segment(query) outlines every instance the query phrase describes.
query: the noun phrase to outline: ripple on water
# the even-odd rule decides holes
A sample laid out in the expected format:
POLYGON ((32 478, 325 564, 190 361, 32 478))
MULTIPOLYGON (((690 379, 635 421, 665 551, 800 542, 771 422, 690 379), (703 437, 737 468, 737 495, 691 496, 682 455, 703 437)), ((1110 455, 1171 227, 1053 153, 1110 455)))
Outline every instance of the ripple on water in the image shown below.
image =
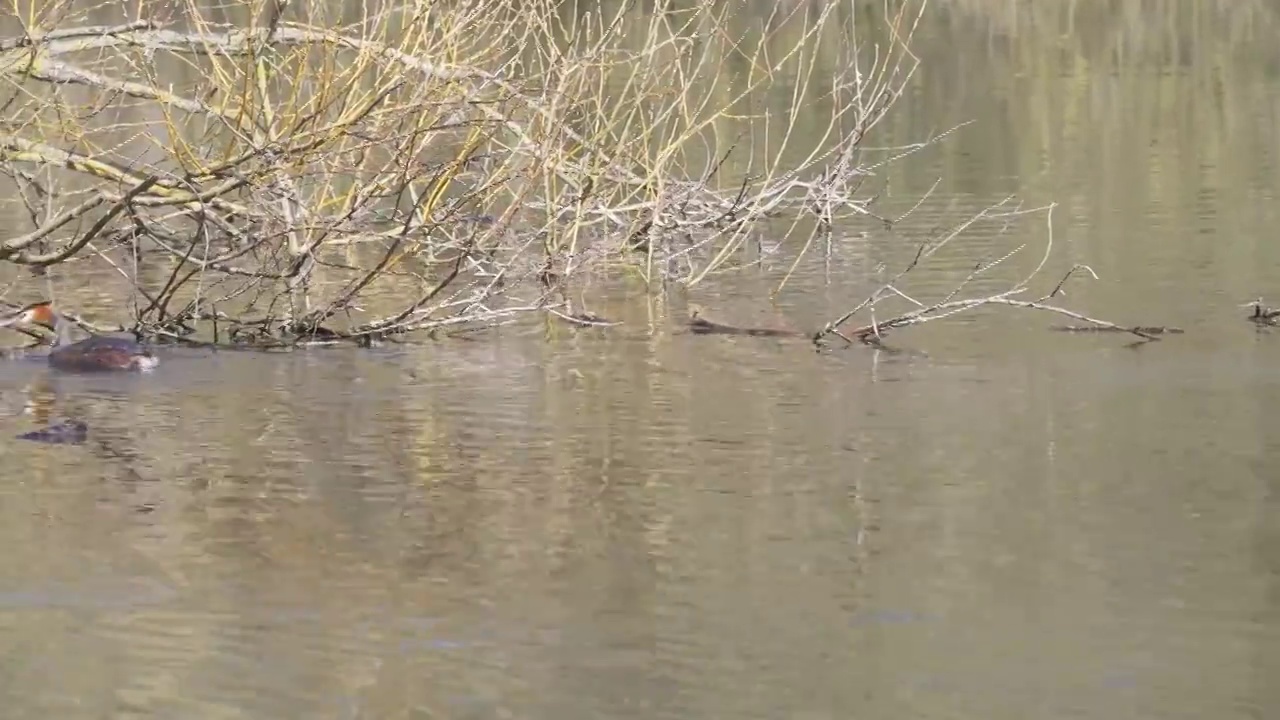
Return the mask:
POLYGON ((162 605, 174 601, 178 596, 178 592, 172 585, 150 578, 128 578, 113 577, 109 578, 86 579, 80 582, 66 582, 30 588, 0 590, 0 610, 13 611, 64 609, 95 611, 129 611, 162 605))

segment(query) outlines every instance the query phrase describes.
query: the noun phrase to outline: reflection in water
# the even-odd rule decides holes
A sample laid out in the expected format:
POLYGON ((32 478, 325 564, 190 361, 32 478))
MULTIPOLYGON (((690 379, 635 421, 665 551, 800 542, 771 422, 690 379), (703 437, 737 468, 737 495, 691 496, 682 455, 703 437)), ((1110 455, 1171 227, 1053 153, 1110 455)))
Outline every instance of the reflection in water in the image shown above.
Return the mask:
POLYGON ((1213 692, 1198 690, 1197 709, 1249 700, 1250 644, 1276 638, 1275 624, 1251 620, 1268 594, 1248 550, 1250 525, 1231 518, 1257 501, 1247 409, 1280 386, 1255 366, 1205 379, 1216 365, 1104 349, 1058 359, 1028 352, 971 366, 915 362, 883 363, 872 380, 865 353, 807 355, 672 331, 648 337, 580 332, 545 344, 516 337, 396 353, 349 351, 185 359, 178 374, 127 387, 76 385, 79 407, 131 448, 141 482, 87 447, 52 455, 7 451, 36 474, 6 488, 0 615, 23 654, 11 657, 5 696, 25 715, 77 713, 63 698, 124 713, 381 716, 402 713, 598 717, 781 716, 806 708, 831 718, 850 706, 903 715, 1015 716, 1033 705, 1102 716, 1120 706, 1162 716, 1179 686, 1214 669, 1213 692), (1222 429, 1201 443, 1178 442, 1207 427, 1222 429), (1176 419, 1187 404, 1201 404, 1199 416, 1176 419))
MULTIPOLYGON (((1270 237, 1275 218, 1273 33, 1252 34, 1217 3, 1136 23, 1125 4, 1089 4, 1075 15, 1027 2, 1014 18, 990 5, 951 1, 931 16, 920 87, 888 121, 899 145, 969 118, 980 121, 932 153, 901 165, 885 203, 910 204, 941 175, 945 184, 897 238, 1018 191, 1064 202, 1056 237, 1065 263, 1088 262, 1103 277, 1072 301, 1144 322, 1184 326, 1188 333, 1143 347, 1043 331, 1055 319, 987 316, 900 333, 894 341, 919 352, 892 356, 865 348, 816 355, 803 339, 689 334, 666 308, 609 308, 618 329, 510 328, 476 342, 442 341, 417 349, 323 350, 274 355, 172 353, 149 378, 63 376, 22 360, 0 366, 6 467, 0 504, 0 700, 10 717, 941 718, 1250 718, 1276 715, 1280 664, 1280 484, 1270 410, 1280 406, 1280 336, 1240 322, 1238 304, 1280 285, 1270 237), (85 444, 53 448, 13 438, 68 417, 89 425, 85 444)), ((806 330, 844 309, 869 269, 902 253, 878 237, 853 236, 794 279, 780 312, 806 330)), ((703 291, 743 325, 774 325, 750 276, 703 291)), ((972 267, 966 255, 916 283, 921 297, 942 297, 972 267)), ((979 233, 965 247, 979 254, 997 245, 979 233)))

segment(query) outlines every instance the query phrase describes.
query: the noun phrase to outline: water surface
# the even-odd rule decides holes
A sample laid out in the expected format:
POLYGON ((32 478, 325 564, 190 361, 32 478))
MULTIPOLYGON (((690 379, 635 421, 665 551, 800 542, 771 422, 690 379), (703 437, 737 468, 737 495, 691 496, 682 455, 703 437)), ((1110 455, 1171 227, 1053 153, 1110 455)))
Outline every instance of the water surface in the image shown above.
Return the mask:
MULTIPOLYGON (((144 378, 55 377, 36 359, 0 367, 1 444, 8 471, 0 478, 0 697, 8 717, 639 718, 1266 718, 1280 710, 1280 490, 1272 409, 1280 403, 1280 337, 1243 323, 1239 304, 1280 288, 1275 242, 1277 64, 1274 19, 1224 3, 1184 3, 1155 17, 1114 3, 1052 12, 1035 3, 992 4, 936 2, 921 34, 922 71, 881 140, 905 144, 969 119, 977 122, 893 169, 885 208, 908 208, 941 177, 936 195, 890 235, 844 231, 826 258, 804 265, 774 310, 764 300, 786 263, 674 297, 609 305, 622 327, 604 331, 537 322, 421 346, 263 354, 168 351, 158 372, 144 378), (1048 286, 1072 263, 1089 263, 1102 279, 1073 287, 1064 304, 1114 321, 1182 326, 1188 333, 1137 348, 1121 337, 1078 337, 1045 331, 1063 319, 1003 308, 909 330, 894 337, 911 355, 860 349, 816 353, 804 340, 700 337, 679 328, 685 301, 699 300, 734 322, 816 328, 860 299, 880 264, 911 254, 914 240, 1014 192, 1034 204, 1057 202, 1048 286), (12 436, 69 415, 91 424, 82 447, 21 442, 12 436)), ((1044 224, 1026 223, 1009 236, 978 228, 910 284, 921 297, 942 297, 983 256, 1018 240, 1043 241, 1044 224)))

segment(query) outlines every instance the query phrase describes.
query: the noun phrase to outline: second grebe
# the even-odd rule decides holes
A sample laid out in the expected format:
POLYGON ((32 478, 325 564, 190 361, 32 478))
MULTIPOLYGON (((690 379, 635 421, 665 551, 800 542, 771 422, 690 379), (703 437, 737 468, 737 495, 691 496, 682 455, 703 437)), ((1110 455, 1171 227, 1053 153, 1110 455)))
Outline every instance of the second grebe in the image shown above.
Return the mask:
POLYGON ((49 357, 49 364, 56 369, 77 372, 102 371, 148 371, 157 366, 159 361, 154 355, 132 339, 117 337, 92 335, 84 340, 72 343, 70 336, 71 323, 54 310, 49 302, 38 302, 23 308, 9 318, 0 322, 0 327, 18 323, 37 324, 53 330, 55 337, 49 357))

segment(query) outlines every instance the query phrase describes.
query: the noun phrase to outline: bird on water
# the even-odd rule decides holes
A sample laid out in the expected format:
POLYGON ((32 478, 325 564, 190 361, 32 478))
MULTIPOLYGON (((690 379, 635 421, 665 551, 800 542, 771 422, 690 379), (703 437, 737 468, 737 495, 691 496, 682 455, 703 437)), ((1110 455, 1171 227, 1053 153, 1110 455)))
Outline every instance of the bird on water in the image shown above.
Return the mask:
POLYGON ((55 335, 48 359, 52 368, 73 372, 108 371, 148 371, 156 367, 159 361, 157 357, 133 339, 121 337, 93 335, 77 342, 71 342, 71 323, 53 308, 50 302, 34 303, 24 307, 0 321, 0 327, 21 324, 40 325, 52 331, 55 335))

